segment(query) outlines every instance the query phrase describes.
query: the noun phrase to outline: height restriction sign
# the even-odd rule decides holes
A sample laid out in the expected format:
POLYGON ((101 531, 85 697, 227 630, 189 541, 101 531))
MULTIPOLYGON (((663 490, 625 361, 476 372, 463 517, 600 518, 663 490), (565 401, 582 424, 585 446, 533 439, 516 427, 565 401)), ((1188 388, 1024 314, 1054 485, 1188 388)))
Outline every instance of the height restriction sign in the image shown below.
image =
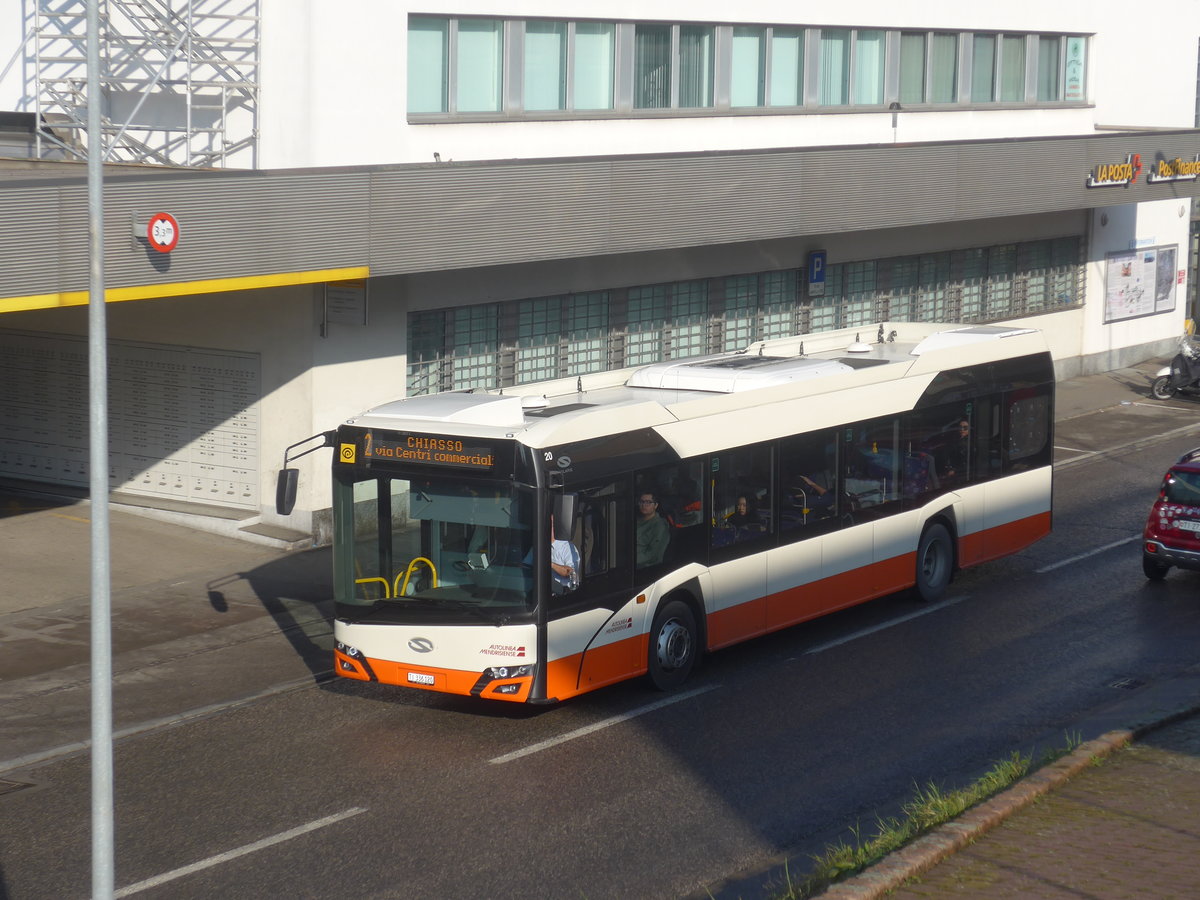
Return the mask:
POLYGON ((178 222, 170 213, 160 212, 152 216, 147 225, 146 235, 148 242, 153 249, 163 253, 169 253, 176 247, 180 234, 178 222))

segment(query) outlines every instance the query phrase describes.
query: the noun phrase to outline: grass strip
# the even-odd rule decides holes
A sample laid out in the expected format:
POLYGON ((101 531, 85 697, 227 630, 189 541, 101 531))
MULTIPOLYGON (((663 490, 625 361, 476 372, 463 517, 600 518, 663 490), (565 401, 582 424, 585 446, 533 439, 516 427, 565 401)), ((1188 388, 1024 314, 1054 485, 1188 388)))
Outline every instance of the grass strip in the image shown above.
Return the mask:
POLYGON ((859 873, 907 844, 1011 786, 1033 770, 1053 762, 1074 750, 1080 743, 1079 735, 1068 735, 1065 747, 1048 750, 1035 767, 1030 757, 1015 751, 1008 758, 996 762, 976 781, 959 790, 945 791, 933 782, 915 786, 914 796, 901 806, 901 813, 898 817, 877 818, 874 836, 864 839, 859 824, 849 828, 853 840, 829 844, 823 853, 813 857, 814 867, 804 879, 793 883, 785 868, 786 887, 772 900, 809 900, 833 884, 859 873))

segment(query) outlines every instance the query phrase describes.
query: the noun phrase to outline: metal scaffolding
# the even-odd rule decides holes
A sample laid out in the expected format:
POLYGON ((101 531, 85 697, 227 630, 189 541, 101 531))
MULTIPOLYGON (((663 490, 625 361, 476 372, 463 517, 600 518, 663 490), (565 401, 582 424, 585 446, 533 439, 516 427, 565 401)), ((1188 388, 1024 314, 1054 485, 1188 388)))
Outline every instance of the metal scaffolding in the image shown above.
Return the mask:
MULTIPOLYGON (((100 7, 101 128, 108 161, 196 167, 256 167, 259 87, 260 0, 97 0, 100 7)), ((82 0, 36 0, 31 38, 36 76, 37 157, 63 154, 86 157, 87 109, 86 2, 82 0)))

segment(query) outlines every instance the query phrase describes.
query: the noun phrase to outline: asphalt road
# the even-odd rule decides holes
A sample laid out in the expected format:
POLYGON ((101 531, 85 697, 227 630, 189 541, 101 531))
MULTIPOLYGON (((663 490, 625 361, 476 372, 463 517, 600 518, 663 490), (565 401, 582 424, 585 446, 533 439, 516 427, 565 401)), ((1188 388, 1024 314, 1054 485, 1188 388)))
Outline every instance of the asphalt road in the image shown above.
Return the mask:
MULTIPOLYGON (((1164 584, 1150 585, 1140 572, 1137 537, 1164 466, 1197 439, 1178 437, 1067 469, 1056 478, 1054 534, 1022 554, 960 574, 944 601, 927 607, 898 595, 715 654, 681 694, 663 696, 631 682, 545 710, 526 710, 351 683, 323 684, 117 744, 117 884, 125 896, 154 898, 263 897, 462 898, 529 897, 754 897, 770 865, 790 856, 793 875, 823 846, 896 811, 918 783, 963 784, 1008 754, 1064 744, 1073 729, 1122 699, 1194 666, 1200 638, 1200 575, 1173 572, 1164 584)), ((20 774, 26 787, 0 793, 0 899, 86 897, 90 886, 89 760, 81 754, 20 774)))

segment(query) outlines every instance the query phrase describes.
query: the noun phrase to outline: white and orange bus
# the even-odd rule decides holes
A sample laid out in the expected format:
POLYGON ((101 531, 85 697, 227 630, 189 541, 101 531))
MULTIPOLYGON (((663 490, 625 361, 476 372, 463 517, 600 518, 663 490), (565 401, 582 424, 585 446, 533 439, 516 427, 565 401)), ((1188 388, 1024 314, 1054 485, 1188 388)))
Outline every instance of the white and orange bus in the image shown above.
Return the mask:
MULTIPOLYGON (((928 602, 943 594, 955 570, 1018 551, 1050 532, 1054 374, 1042 333, 1025 328, 884 323, 874 344, 861 343, 851 330, 756 343, 743 352, 675 361, 499 391, 467 391, 406 398, 371 409, 321 437, 333 449, 335 672, 347 678, 509 701, 548 703, 644 674, 663 690, 683 683, 703 653, 907 588, 928 602)), ((285 458, 279 496, 281 512, 290 510, 296 477, 285 458)))

